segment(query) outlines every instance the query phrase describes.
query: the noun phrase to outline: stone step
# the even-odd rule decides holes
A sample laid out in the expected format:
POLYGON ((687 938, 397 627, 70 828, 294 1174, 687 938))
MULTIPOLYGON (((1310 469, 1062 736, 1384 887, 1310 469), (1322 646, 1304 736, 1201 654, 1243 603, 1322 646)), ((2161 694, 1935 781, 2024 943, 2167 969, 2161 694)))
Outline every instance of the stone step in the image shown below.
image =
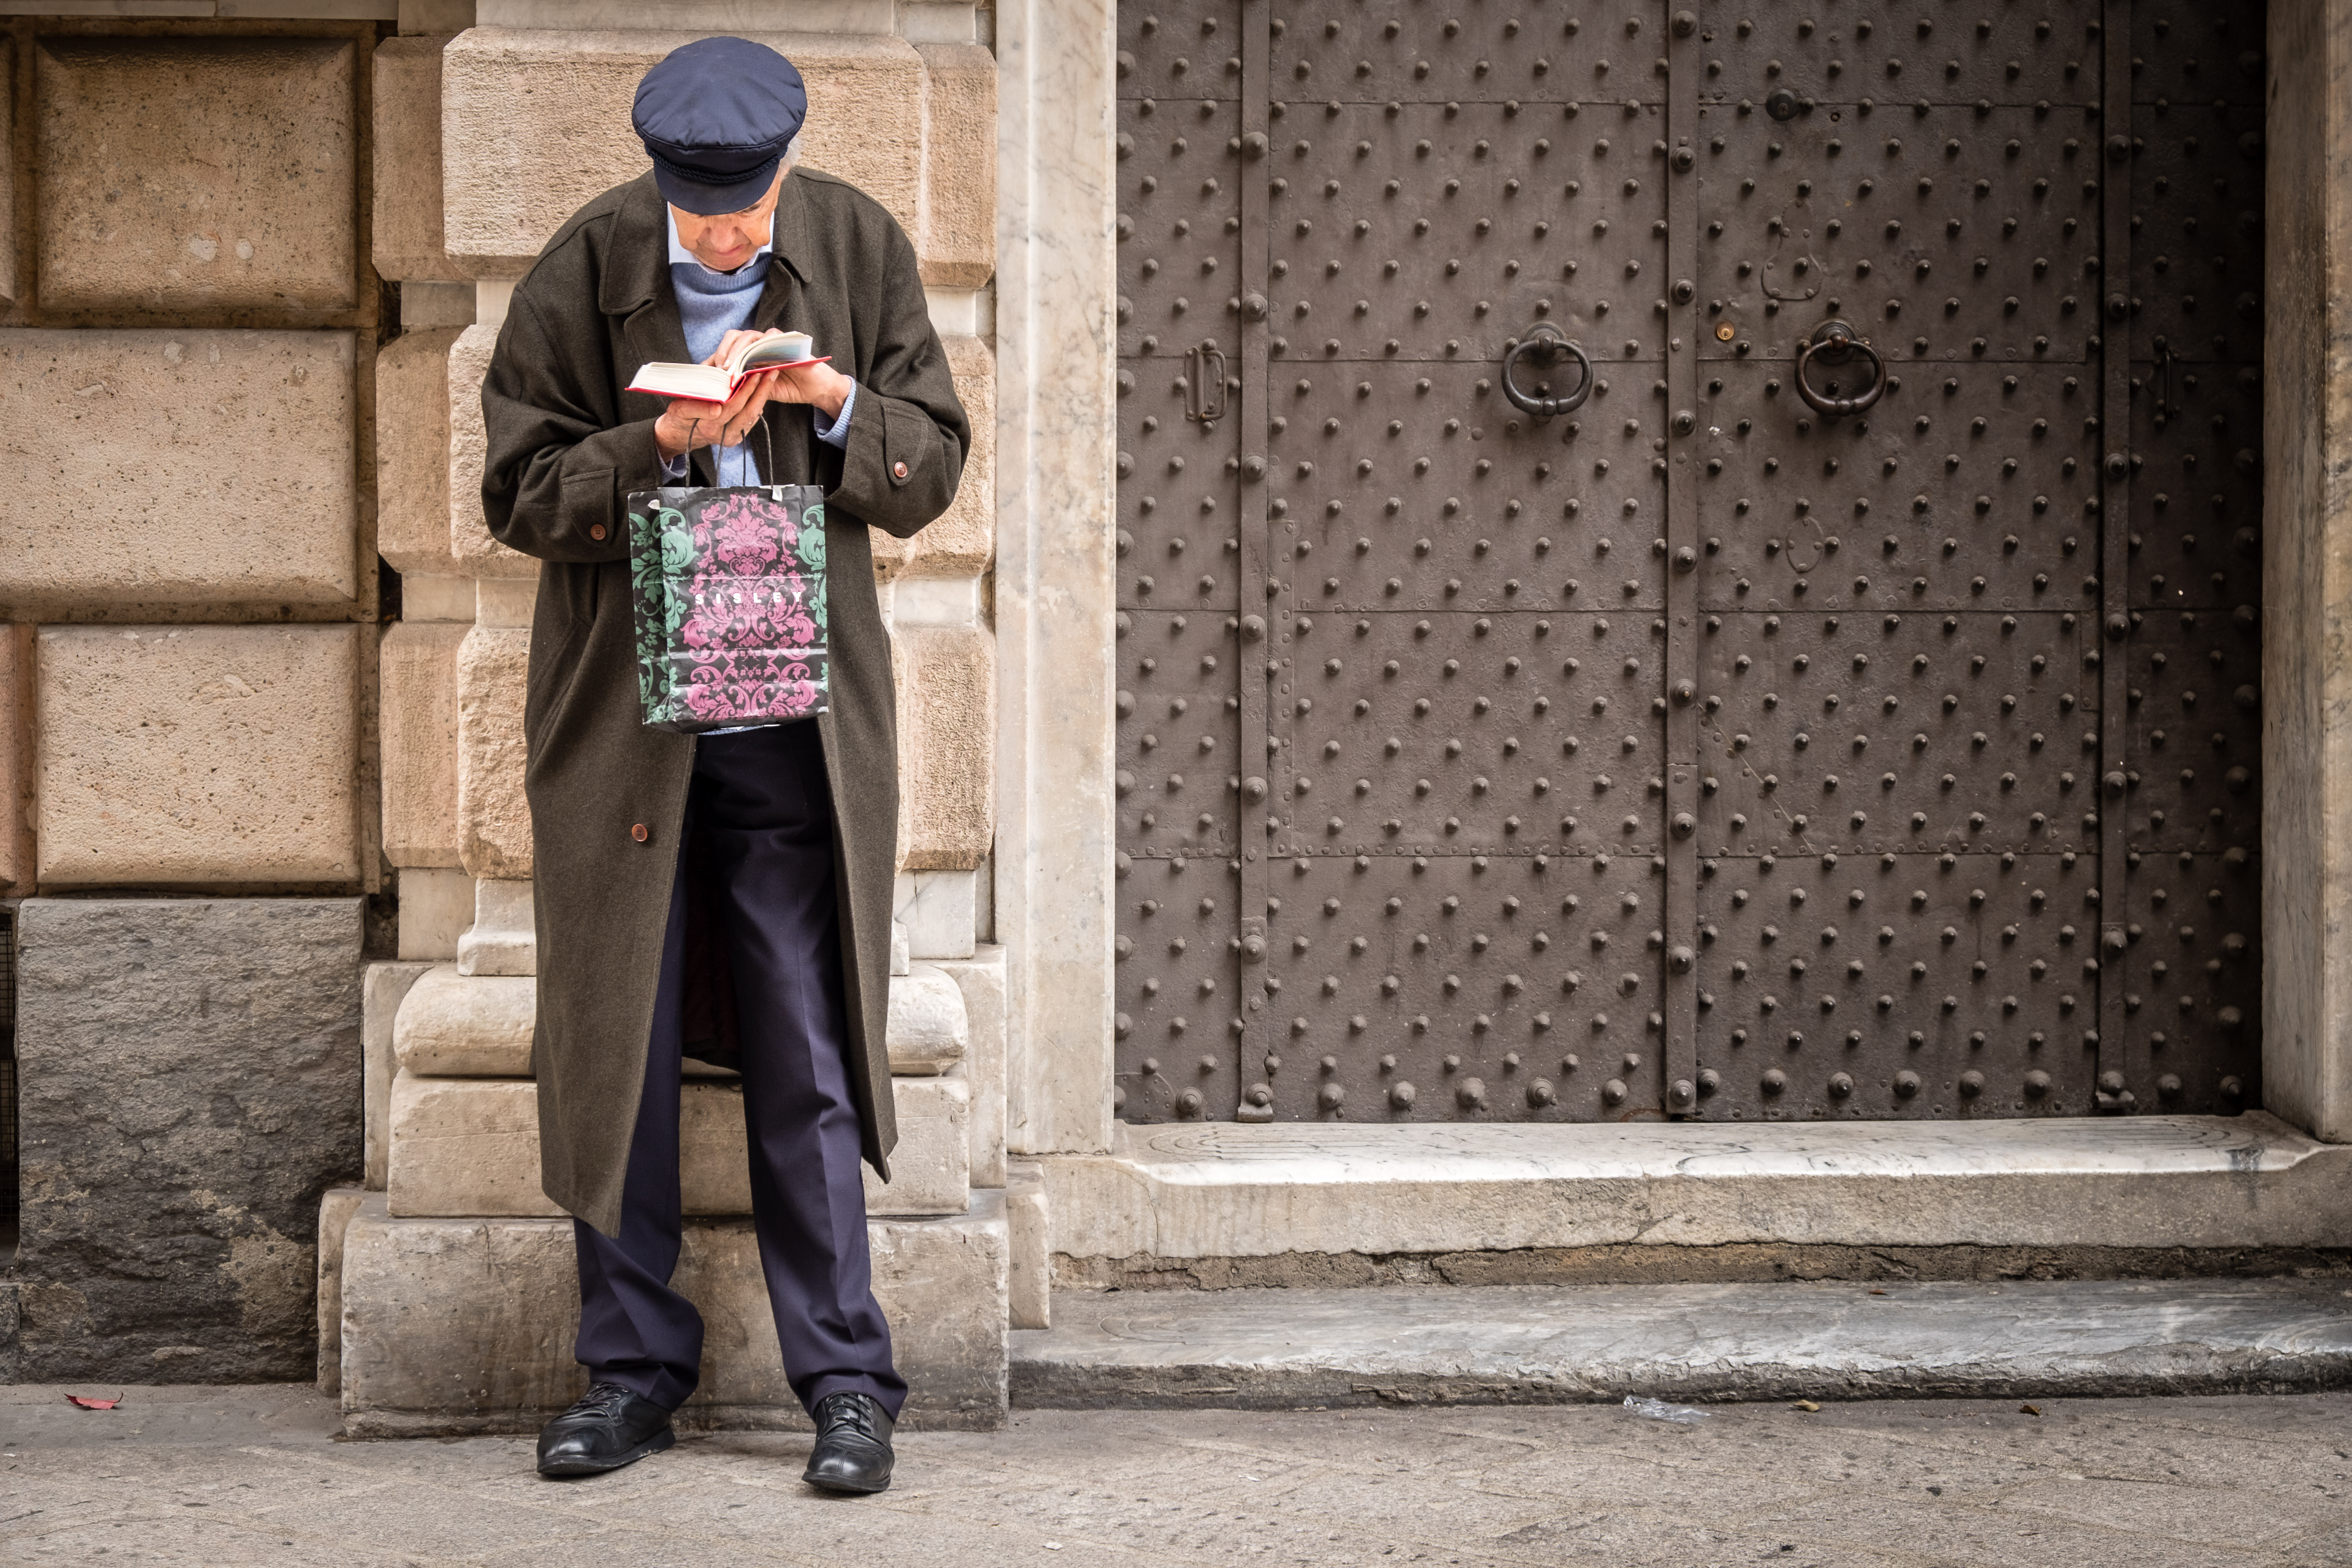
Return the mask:
POLYGON ((1805 1249, 2014 1249, 2027 1266, 2079 1275, 2167 1272, 2160 1259, 2117 1251, 2182 1253, 2169 1272, 2277 1272, 2306 1260, 2284 1257, 2269 1268, 2201 1267, 2186 1253, 2352 1247, 2352 1146, 2323 1144, 2263 1112, 2231 1117, 2146 1116, 2067 1120, 1506 1124, 1465 1122, 1116 1125, 1108 1152, 1043 1158, 1056 1288, 1101 1288, 1132 1283, 1317 1287, 1418 1283, 1660 1283, 1726 1279, 1725 1255, 1745 1248, 1762 1277, 1822 1277, 1856 1266, 1855 1258, 1805 1249), (1598 1276, 1586 1254, 1614 1250, 1598 1276))
POLYGON ((1050 1328, 1012 1333, 1011 1403, 1034 1408, 1285 1408, 1390 1405, 1572 1403, 1643 1396, 1678 1402, 1948 1396, 2019 1398, 2303 1392, 2352 1385, 2352 1278, 2301 1279, 1626 1286, 1056 1292, 1050 1328))
MULTIPOLYGON (((586 1380, 572 1356, 580 1305, 570 1219, 394 1217, 380 1194, 346 1194, 341 1234, 321 1230, 321 1287, 339 1302, 333 1331, 346 1435, 383 1436, 530 1432, 583 1392, 586 1380)), ((979 1192, 965 1213, 937 1219, 871 1221, 874 1293, 892 1324, 894 1356, 911 1390, 902 1421, 915 1427, 990 1428, 1002 1425, 1005 1408, 1007 1239, 1002 1192, 979 1192)), ((752 1227, 747 1219, 688 1220, 675 1285, 698 1307, 707 1323, 701 1385, 678 1415, 688 1429, 806 1427, 807 1422, 784 1379, 752 1227)))

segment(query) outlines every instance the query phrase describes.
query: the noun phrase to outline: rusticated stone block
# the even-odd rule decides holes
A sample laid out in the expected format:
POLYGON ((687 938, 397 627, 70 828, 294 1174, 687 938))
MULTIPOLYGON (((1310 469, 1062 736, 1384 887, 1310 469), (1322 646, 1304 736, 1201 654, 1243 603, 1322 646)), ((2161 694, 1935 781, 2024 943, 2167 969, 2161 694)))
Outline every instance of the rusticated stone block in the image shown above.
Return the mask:
POLYGON ((38 872, 43 883, 173 885, 350 882, 357 878, 356 798, 357 626, 42 627, 37 641, 39 701, 38 872))
MULTIPOLYGON (((644 149, 631 131, 631 106, 638 82, 652 65, 696 35, 652 31, 549 31, 477 27, 458 36, 442 54, 446 247, 451 256, 486 276, 520 276, 562 223, 590 197, 646 171, 644 149)), ((913 47, 897 37, 825 34, 751 34, 793 58, 806 81, 810 104, 802 145, 803 163, 849 181, 894 214, 921 252, 923 67, 913 47)))
POLYGON ((461 280, 471 275, 448 257, 443 244, 440 56, 446 36, 391 37, 378 46, 373 58, 373 197, 372 244, 375 270, 385 279, 461 280))
POLYGON ((898 730, 901 802, 898 839, 902 870, 969 870, 977 867, 989 851, 993 829, 994 668, 992 639, 978 627, 918 626, 898 627, 893 637, 893 661, 898 693, 898 730))
POLYGON ((253 1382, 304 1380, 315 1374, 316 1229, 325 1190, 358 1179, 362 1167, 361 910, 359 900, 34 900, 20 906, 16 1051, 21 1066, 22 1237, 12 1276, 22 1284, 21 1377, 33 1381, 253 1382))
POLYGON ((453 963, 435 967, 409 991, 394 1026, 394 1040, 401 1068, 419 1077, 528 1078, 531 1072, 531 1044, 535 1026, 536 980, 527 976, 464 976, 453 963))
POLYGON ((924 205, 919 254, 923 282, 935 287, 979 288, 994 273, 997 128, 995 58, 988 48, 967 43, 916 45, 924 66, 924 205))
MULTIPOLYGON (((572 1357, 579 1298, 571 1222, 546 1218, 394 1218, 371 1194, 344 1234, 341 1389, 346 1434, 356 1436, 532 1431, 580 1394, 585 1379, 572 1357)), ((1003 1425, 1006 1405, 1006 1297, 1009 1247, 1001 1194, 983 1193, 953 1217, 873 1221, 869 1227, 875 1295, 891 1324, 894 1359, 911 1388, 900 1424, 910 1428, 990 1429, 1003 1425)), ((748 1218, 689 1221, 674 1284, 698 1307, 706 1324, 700 1387, 678 1416, 690 1428, 803 1428, 808 1425, 783 1376, 751 1226, 748 1218)))
POLYGON ((11 329, 0 331, 0 447, 11 453, 11 482, 0 502, 0 601, 33 605, 89 602, 327 604, 346 601, 356 592, 352 335, 340 331, 11 329))
POLYGON ((34 627, 27 625, 0 623, 0 890, 30 891, 36 867, 32 826, 33 809, 34 627))
POLYGON ((457 736, 458 731, 457 675, 459 648, 470 628, 461 623, 394 624, 383 637, 379 652, 381 695, 379 723, 383 852, 394 867, 446 868, 459 865, 457 736))
POLYGON ((479 324, 464 329, 450 344, 446 362, 448 544, 462 571, 476 576, 536 577, 540 563, 498 542, 490 533, 479 500, 488 443, 479 392, 496 346, 497 326, 479 324))
MULTIPOLYGON (((404 1069, 394 1083, 391 1105, 390 1213, 401 1215, 542 1215, 561 1213, 541 1190, 536 1084, 525 1079, 422 1078, 404 1069)), ((893 1079, 900 1137, 892 1155, 893 1181, 886 1186, 864 1171, 868 1215, 905 1216, 960 1213, 969 1199, 969 1086, 959 1077, 893 1079)), ((715 1215, 748 1215, 751 1202, 740 1084, 737 1081, 691 1080, 683 1085, 680 1115, 680 1173, 685 1213, 715 1215)))
POLYGON ((996 507, 994 453, 996 430, 995 363, 990 347, 978 337, 957 335, 943 339, 957 395, 971 422, 971 436, 956 497, 948 510, 915 536, 919 547, 920 572, 925 575, 978 574, 987 570, 993 559, 993 531, 996 507))
POLYGON ((391 1154, 386 1187, 394 1215, 556 1215, 564 1212, 541 1191, 537 1085, 528 1079, 424 1079, 403 1069, 394 1080, 391 1101, 391 1154))
POLYGON ((465 868, 477 879, 527 879, 533 874, 530 822, 525 794, 525 742, 523 726, 530 637, 528 630, 476 626, 467 632, 458 650, 458 789, 459 851, 465 868))
POLYGON ((401 574, 447 575, 464 571, 454 549, 450 483, 450 352, 462 328, 410 329, 379 351, 375 361, 378 524, 377 552, 401 574))
POLYGON ((869 536, 878 575, 886 581, 904 576, 940 577, 982 574, 992 563, 995 507, 994 453, 996 414, 993 355, 982 339, 964 334, 948 334, 941 339, 950 367, 954 389, 971 421, 971 438, 956 496, 946 511, 910 538, 903 539, 869 528, 869 536))
POLYGON ((48 37, 36 43, 40 190, 39 293, 51 308, 173 310, 197 307, 335 309, 354 303, 357 128, 353 94, 354 41, 344 37, 48 37))

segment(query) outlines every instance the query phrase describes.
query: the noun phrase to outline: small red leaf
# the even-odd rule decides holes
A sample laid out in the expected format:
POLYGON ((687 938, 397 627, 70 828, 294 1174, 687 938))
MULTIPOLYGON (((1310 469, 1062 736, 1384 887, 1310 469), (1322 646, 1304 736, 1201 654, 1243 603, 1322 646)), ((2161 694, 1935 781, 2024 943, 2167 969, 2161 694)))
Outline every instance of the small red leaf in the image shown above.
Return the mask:
POLYGON ((68 1394, 65 1396, 70 1404, 82 1408, 95 1410, 110 1410, 116 1408, 122 1401, 123 1395, 119 1394, 111 1398, 103 1398, 76 1394, 68 1394))

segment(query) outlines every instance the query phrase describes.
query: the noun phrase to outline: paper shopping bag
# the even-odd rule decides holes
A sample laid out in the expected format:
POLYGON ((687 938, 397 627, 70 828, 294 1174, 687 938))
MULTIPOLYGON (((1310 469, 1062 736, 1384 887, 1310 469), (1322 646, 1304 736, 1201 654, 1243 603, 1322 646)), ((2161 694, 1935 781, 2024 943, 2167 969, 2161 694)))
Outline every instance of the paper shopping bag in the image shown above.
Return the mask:
POLYGON ((806 719, 826 710, 828 689, 824 491, 814 486, 667 487, 628 496, 634 602, 644 723, 686 733, 806 719))

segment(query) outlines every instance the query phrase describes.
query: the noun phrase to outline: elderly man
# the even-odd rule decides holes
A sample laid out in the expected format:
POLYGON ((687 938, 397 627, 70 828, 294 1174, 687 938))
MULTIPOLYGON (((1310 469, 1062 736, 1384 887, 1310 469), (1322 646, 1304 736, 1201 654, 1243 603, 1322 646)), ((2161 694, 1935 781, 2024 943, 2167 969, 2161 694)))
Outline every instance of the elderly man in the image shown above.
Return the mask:
POLYGON ((942 512, 954 498, 969 437, 907 237, 882 206, 840 179, 792 165, 806 91, 784 57, 743 38, 709 38, 676 50, 642 79, 633 115, 653 168, 581 207, 516 287, 482 394, 488 437, 482 500, 495 537, 542 563, 531 640, 525 730, 535 858, 539 967, 535 1052, 544 1191, 573 1215, 582 1309, 576 1352, 591 1386, 541 1434, 538 1468, 549 1477, 607 1472, 672 1445, 671 1413, 697 1389, 703 1341, 700 1315, 668 1284, 682 1246, 678 1150, 681 1057, 698 1057, 740 1071, 755 1229, 786 1375, 818 1427, 805 1480, 835 1492, 879 1492, 891 1478, 891 1429, 906 1394, 871 1286, 860 1158, 886 1179, 895 1129, 885 1042, 897 800, 894 694, 866 525, 906 537, 942 512), (635 670, 625 497, 666 484, 822 484, 828 498, 830 710, 815 720, 692 737, 644 726, 635 670), (624 389, 646 361, 719 360, 744 332, 806 331, 829 362, 753 376, 723 405, 666 401, 624 389))

